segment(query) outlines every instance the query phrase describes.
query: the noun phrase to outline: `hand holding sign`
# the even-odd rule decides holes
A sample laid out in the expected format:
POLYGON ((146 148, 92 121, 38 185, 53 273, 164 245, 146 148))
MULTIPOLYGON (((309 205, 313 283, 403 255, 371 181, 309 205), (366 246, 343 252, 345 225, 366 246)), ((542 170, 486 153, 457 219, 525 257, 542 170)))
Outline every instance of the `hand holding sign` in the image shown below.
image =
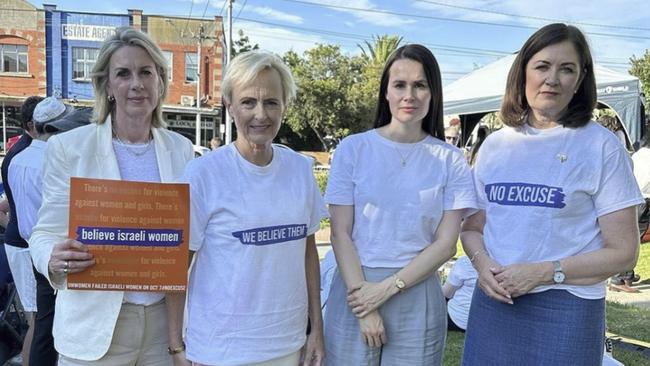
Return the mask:
POLYGON ((48 265, 48 269, 51 274, 59 274, 78 273, 94 265, 95 261, 92 254, 88 250, 87 246, 78 241, 70 239, 66 239, 66 240, 55 245, 52 252, 48 265))

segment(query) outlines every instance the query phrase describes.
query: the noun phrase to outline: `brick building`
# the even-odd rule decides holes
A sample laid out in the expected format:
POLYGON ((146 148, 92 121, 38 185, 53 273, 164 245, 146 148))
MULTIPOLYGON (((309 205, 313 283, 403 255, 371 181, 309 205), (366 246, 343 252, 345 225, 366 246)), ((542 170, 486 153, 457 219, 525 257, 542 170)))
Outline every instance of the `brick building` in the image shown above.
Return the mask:
POLYGON ((0 5, 0 122, 4 127, 0 138, 2 152, 7 139, 20 133, 20 125, 19 110, 24 100, 31 95, 45 96, 47 92, 46 66, 45 29, 45 13, 23 0, 2 0, 0 5))
MULTIPOLYGON (((163 115, 170 128, 195 141, 197 110, 201 116, 200 145, 207 146, 212 136, 223 134, 222 121, 221 84, 222 66, 224 62, 223 21, 220 16, 210 19, 184 18, 142 14, 142 10, 130 9, 121 14, 107 13, 93 13, 57 9, 56 5, 43 4, 43 9, 38 9, 23 0, 0 1, 0 56, 5 59, 0 66, 9 65, 7 71, 0 69, 0 102, 5 104, 4 110, 13 116, 24 99, 29 95, 56 96, 73 105, 93 105, 94 97, 90 74, 104 39, 120 26, 131 26, 149 34, 163 50, 170 67, 170 90, 163 109, 163 115), (201 37, 201 60, 197 59, 198 41, 201 37), (200 104, 197 109, 197 84, 200 104)), ((15 124, 15 117, 7 117, 8 122, 15 124)), ((9 135, 19 132, 8 129, 9 135)))

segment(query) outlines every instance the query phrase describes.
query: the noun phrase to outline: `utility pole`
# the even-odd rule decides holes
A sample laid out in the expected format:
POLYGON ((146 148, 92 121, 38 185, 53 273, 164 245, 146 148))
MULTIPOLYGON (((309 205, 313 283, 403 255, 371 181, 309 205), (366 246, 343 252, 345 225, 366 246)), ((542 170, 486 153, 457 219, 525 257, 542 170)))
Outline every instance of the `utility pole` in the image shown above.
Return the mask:
POLYGON ((201 146, 201 98, 200 94, 201 76, 202 75, 201 68, 202 64, 201 59, 201 53, 203 30, 203 25, 201 24, 199 28, 198 36, 197 49, 197 72, 196 95, 196 103, 197 111, 196 115, 195 134, 195 145, 201 146))
MULTIPOLYGON (((230 63, 231 59, 232 41, 232 11, 234 0, 228 0, 228 38, 226 56, 226 68, 230 63)), ((232 141, 232 127, 231 120, 227 107, 224 113, 226 113, 225 130, 225 144, 230 144, 232 141)))
POLYGON ((196 114, 195 137, 195 144, 201 147, 201 95, 200 91, 201 87, 201 78, 202 74, 201 69, 203 64, 201 56, 201 52, 202 44, 204 40, 213 40, 217 38, 205 35, 203 23, 199 25, 198 33, 193 36, 197 41, 197 70, 196 93, 196 114))

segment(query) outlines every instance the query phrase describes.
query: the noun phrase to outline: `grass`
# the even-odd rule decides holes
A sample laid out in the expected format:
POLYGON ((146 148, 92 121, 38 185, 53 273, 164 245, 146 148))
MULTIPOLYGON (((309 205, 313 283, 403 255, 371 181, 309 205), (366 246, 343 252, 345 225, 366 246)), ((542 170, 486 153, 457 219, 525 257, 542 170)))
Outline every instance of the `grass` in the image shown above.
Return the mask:
POLYGON ((447 340, 445 346, 444 358, 443 363, 444 366, 456 366, 460 365, 461 360, 464 346, 464 333, 453 331, 447 333, 447 340))
POLYGON ((634 271, 640 275, 643 283, 650 283, 650 243, 646 243, 641 245, 640 252, 637 264, 634 271))
MULTIPOLYGON (((608 330, 622 336, 648 342, 650 335, 650 310, 640 309, 633 306, 609 302, 607 304, 607 320, 608 330)), ((449 332, 447 336, 447 341, 445 347, 444 360, 443 365, 448 366, 455 366, 459 365, 462 357, 464 342, 464 334, 459 332, 449 332)), ((639 352, 623 349, 614 345, 613 357, 627 366, 642 366, 650 364, 650 360, 639 352)))
MULTIPOLYGON (((624 337, 630 338, 646 342, 650 342, 650 310, 640 308, 630 305, 626 305, 613 302, 607 302, 607 325, 608 331, 624 337)), ((445 347, 444 366, 458 366, 462 357, 464 337, 463 333, 455 332, 449 332, 447 338, 447 343, 445 347)), ((650 364, 650 359, 637 352, 614 346, 613 357, 627 366, 640 366, 650 364)), ((650 283, 650 243, 642 244, 637 265, 635 270, 641 277, 644 283, 650 283)), ((459 240, 457 247, 457 251, 455 258, 465 255, 459 240)))
POLYGON ((644 309, 630 305, 622 304, 614 302, 607 302, 607 329, 611 332, 626 337, 646 342, 650 342, 650 310, 644 309))

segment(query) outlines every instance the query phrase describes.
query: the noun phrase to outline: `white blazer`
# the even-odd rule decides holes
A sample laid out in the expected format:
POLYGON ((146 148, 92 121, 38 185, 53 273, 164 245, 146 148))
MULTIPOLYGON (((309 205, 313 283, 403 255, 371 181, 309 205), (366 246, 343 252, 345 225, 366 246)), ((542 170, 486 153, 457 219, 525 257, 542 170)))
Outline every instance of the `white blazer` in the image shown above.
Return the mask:
MULTIPOLYGON (((112 144, 112 125, 110 117, 102 124, 90 124, 52 137, 48 140, 43 169, 43 202, 38 214, 38 221, 29 242, 30 250, 36 270, 46 276, 54 288, 59 290, 57 295, 53 331, 55 347, 59 353, 71 358, 90 361, 100 359, 107 351, 111 342, 118 315, 122 305, 123 291, 104 291, 66 290, 65 277, 57 275, 50 276, 48 272, 48 264, 54 245, 68 238, 70 177, 81 177, 107 179, 121 179, 119 168, 112 144)), ((193 158, 193 150, 190 140, 178 134, 161 128, 153 128, 152 132, 157 158, 159 172, 162 182, 171 182, 180 176, 187 162, 193 158)))

